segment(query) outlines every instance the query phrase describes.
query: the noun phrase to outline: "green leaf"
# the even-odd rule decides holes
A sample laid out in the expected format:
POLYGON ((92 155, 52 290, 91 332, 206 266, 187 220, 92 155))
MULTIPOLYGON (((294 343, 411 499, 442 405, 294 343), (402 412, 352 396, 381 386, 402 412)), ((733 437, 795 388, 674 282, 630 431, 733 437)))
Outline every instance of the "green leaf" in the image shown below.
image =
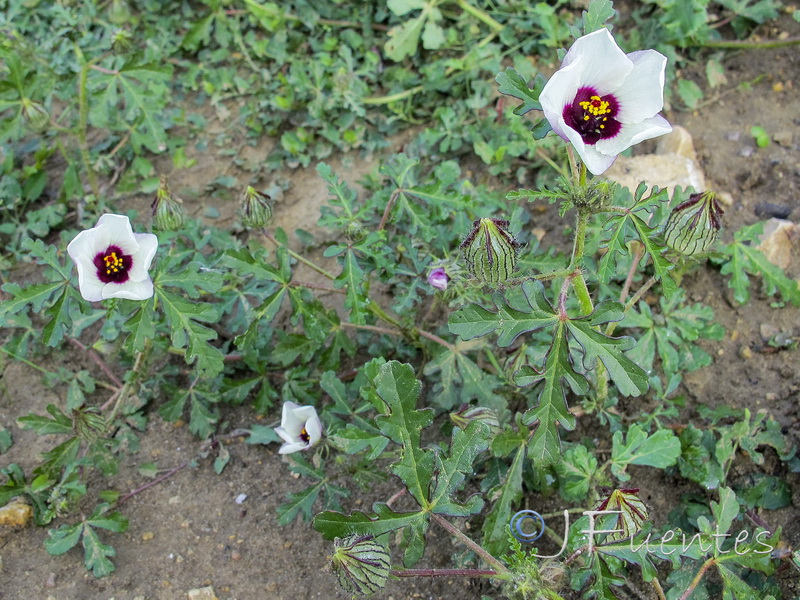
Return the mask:
POLYGON ((498 294, 494 299, 497 312, 491 312, 477 305, 472 304, 451 314, 448 321, 450 332, 468 340, 485 335, 493 331, 499 330, 497 343, 501 347, 510 346, 519 335, 540 329, 558 322, 559 316, 545 297, 543 285, 537 281, 527 281, 521 286, 530 311, 520 311, 509 306, 498 294))
POLYGON ((739 514, 740 508, 735 492, 730 487, 721 487, 719 490, 720 502, 710 502, 711 511, 717 526, 717 533, 728 533, 733 522, 739 514))
POLYGON ((57 529, 48 531, 49 536, 44 542, 45 549, 51 555, 60 555, 66 552, 75 546, 80 539, 83 532, 83 523, 79 523, 71 526, 63 525, 57 529))
POLYGON ((600 317, 600 312, 615 305, 621 307, 617 302, 605 301, 596 307, 594 312, 595 318, 567 320, 567 327, 572 336, 580 345, 583 350, 583 366, 587 371, 595 369, 596 359, 600 359, 617 387, 622 394, 628 396, 637 396, 643 394, 649 387, 649 381, 646 373, 637 365, 623 354, 623 350, 629 349, 635 345, 634 339, 629 337, 612 338, 601 333, 594 328, 597 324, 620 319, 623 316, 621 312, 617 314, 609 313, 604 317, 600 317))
POLYGON ((570 431, 575 427, 575 417, 569 412, 562 380, 566 380, 576 394, 582 395, 588 393, 588 381, 574 370, 571 361, 566 334, 566 327, 563 321, 558 321, 551 345, 545 359, 544 371, 540 373, 529 367, 524 367, 520 370, 516 379, 517 384, 522 386, 544 381, 538 400, 538 406, 530 409, 525 413, 524 420, 525 425, 539 423, 529 445, 529 457, 540 466, 552 465, 558 461, 560 456, 560 440, 558 432, 558 424, 570 431))
POLYGON ((87 525, 83 529, 84 532, 82 541, 84 549, 84 563, 87 569, 91 569, 95 577, 103 577, 113 572, 115 568, 109 557, 115 556, 116 552, 114 548, 101 542, 94 529, 87 525))
POLYGON ((340 429, 334 434, 330 436, 333 443, 340 449, 349 454, 357 453, 369 448, 370 452, 366 456, 366 460, 376 460, 381 454, 389 442, 388 438, 378 433, 374 433, 365 431, 358 426, 349 423, 344 429, 340 429))
POLYGON ((559 488, 562 498, 568 502, 577 502, 586 498, 593 479, 599 472, 597 460, 584 445, 573 445, 565 451, 562 458, 555 466, 559 481, 559 488))
POLYGON ((424 532, 427 527, 427 521, 428 517, 425 511, 402 513, 397 513, 393 511, 383 503, 376 503, 373 507, 375 514, 371 517, 361 511, 355 511, 350 516, 331 511, 322 512, 315 517, 312 525, 315 530, 321 533, 325 539, 332 540, 337 537, 345 537, 353 534, 379 536, 388 532, 409 527, 424 532))
POLYGON ((13 445, 13 440, 10 431, 4 427, 0 426, 0 454, 3 454, 9 450, 13 445))
POLYGON ((456 516, 467 516, 479 512, 483 506, 483 499, 476 495, 472 496, 465 504, 455 502, 452 498, 463 482, 466 474, 473 472, 473 462, 477 456, 488 448, 489 444, 490 430, 485 424, 478 421, 472 421, 464 431, 457 427, 453 428, 453 435, 449 455, 444 458, 440 452, 436 456, 436 470, 435 481, 430 497, 430 509, 435 513, 456 516))
POLYGON ((216 332, 202 325, 197 321, 215 323, 219 317, 217 310, 211 305, 207 303, 196 303, 185 299, 173 293, 157 287, 156 294, 163 307, 172 331, 171 338, 173 345, 178 348, 186 348, 186 363, 191 364, 197 359, 197 369, 200 375, 206 377, 213 377, 222 372, 224 365, 223 353, 217 348, 207 342, 217 338, 216 332))
POLYGON ((65 287, 66 281, 56 281, 42 284, 29 285, 23 288, 19 284, 8 282, 1 287, 3 291, 13 296, 0 303, 0 323, 9 326, 6 315, 19 313, 24 309, 26 305, 30 304, 34 313, 40 313, 44 304, 59 290, 65 287))
POLYGON ((356 254, 352 248, 348 248, 344 256, 343 268, 342 272, 334 281, 334 288, 339 289, 346 286, 345 306, 350 309, 350 321, 357 324, 362 324, 366 323, 367 308, 369 301, 365 288, 366 281, 364 271, 357 259, 356 254))
POLYGON ((546 83, 546 79, 541 75, 536 76, 533 83, 533 88, 529 88, 527 81, 523 79, 515 69, 509 67, 504 71, 499 72, 494 79, 498 85, 498 91, 502 94, 509 95, 523 101, 522 105, 514 109, 514 114, 521 116, 533 110, 542 110, 539 97, 546 83))
POLYGON ((427 18, 424 13, 416 18, 410 19, 401 25, 392 27, 388 32, 389 38, 384 46, 384 50, 387 57, 396 62, 400 62, 406 57, 414 55, 427 18))
POLYGON ((44 416, 32 415, 22 416, 17 419, 18 424, 21 429, 34 429, 38 435, 57 434, 73 434, 73 426, 72 419, 63 413, 56 405, 51 404, 46 407, 47 412, 53 417, 52 419, 44 416))
POLYGON ((376 417, 376 423, 383 434, 403 447, 402 457, 391 469, 401 479, 420 506, 426 509, 430 506, 427 493, 428 483, 431 479, 433 468, 433 453, 421 448, 421 430, 431 424, 433 416, 432 409, 416 409, 421 387, 420 382, 415 378, 413 368, 409 365, 391 361, 381 366, 374 383, 378 394, 389 410, 389 414, 376 417))
POLYGON ((624 472, 628 465, 642 465, 651 466, 663 469, 676 463, 681 451, 680 442, 671 430, 662 429, 649 436, 638 424, 632 424, 623 443, 623 432, 617 430, 612 439, 611 473, 621 481, 626 481, 631 477, 624 472))
POLYGON ((661 254, 665 251, 666 247, 659 244, 654 240, 656 229, 651 227, 637 214, 631 213, 630 219, 638 234, 641 242, 644 246, 647 253, 650 257, 656 274, 660 279, 663 293, 666 298, 671 298, 677 291, 677 285, 668 272, 675 266, 661 254))
POLYGON ((493 506, 484 520, 483 529, 483 547, 495 556, 501 555, 508 548, 508 533, 512 507, 522 496, 522 477, 527 440, 523 439, 522 443, 518 444, 517 451, 504 479, 503 483, 491 489, 487 495, 493 506))
POLYGON ((140 303, 139 309, 122 326, 122 330, 131 334, 125 342, 135 351, 139 352, 143 351, 147 342, 155 338, 155 326, 153 317, 155 316, 154 303, 149 300, 140 303))
POLYGON ((281 438, 275 433, 274 428, 261 425, 255 425, 250 428, 248 437, 246 441, 249 444, 267 444, 275 442, 280 442, 281 438))
POLYGON ((588 11, 583 11, 583 34, 586 35, 604 27, 606 22, 614 17, 616 12, 613 8, 613 3, 609 0, 590 0, 588 7, 588 11))

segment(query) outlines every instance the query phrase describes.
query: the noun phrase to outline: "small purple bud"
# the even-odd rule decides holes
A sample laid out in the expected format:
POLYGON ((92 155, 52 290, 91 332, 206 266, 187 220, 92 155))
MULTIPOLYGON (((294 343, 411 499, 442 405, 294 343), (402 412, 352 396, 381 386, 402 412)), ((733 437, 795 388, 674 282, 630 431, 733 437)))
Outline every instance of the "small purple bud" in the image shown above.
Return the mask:
POLYGON ((433 287, 442 291, 446 290, 450 279, 443 267, 438 267, 430 272, 427 279, 428 283, 433 287))

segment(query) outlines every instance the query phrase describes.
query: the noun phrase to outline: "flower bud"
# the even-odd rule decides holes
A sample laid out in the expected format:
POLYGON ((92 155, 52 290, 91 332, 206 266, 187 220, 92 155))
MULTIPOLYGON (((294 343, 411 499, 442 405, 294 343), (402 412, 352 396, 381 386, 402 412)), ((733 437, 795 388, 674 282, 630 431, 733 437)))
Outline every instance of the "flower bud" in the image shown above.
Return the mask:
POLYGON ((430 272, 427 278, 427 281, 429 285, 444 292, 447 288, 450 277, 447 274, 444 267, 438 267, 430 272))
POLYGON ((151 205, 154 226, 156 230, 167 231, 176 230, 180 228, 184 222, 185 216, 181 199, 175 196, 171 195, 166 178, 162 174, 156 196, 151 205))
POLYGON ((714 192, 710 191, 690 195, 689 199, 675 207, 670 214, 663 232, 667 246, 683 254, 690 256, 706 252, 715 240, 721 227, 721 218, 723 211, 714 192))
POLYGON ((42 104, 33 101, 28 98, 22 98, 22 112, 23 116, 30 126, 33 131, 38 132, 42 132, 47 129, 50 122, 50 116, 47 110, 42 104))
POLYGON ((619 530, 610 534, 607 540, 612 541, 624 539, 635 536, 642 528, 644 522, 648 516, 648 512, 644 503, 638 496, 638 488, 630 489, 616 489, 598 505, 597 511, 621 511, 615 518, 616 522, 607 527, 605 522, 602 528, 609 530, 619 530))
POLYGON ((484 218, 475 221, 472 229, 460 246, 465 258, 468 268, 474 277, 483 282, 495 284, 502 283, 510 278, 516 266, 516 252, 520 245, 507 230, 509 221, 490 218, 484 218))
POLYGON ((372 536, 354 535, 344 538, 335 538, 335 551, 331 558, 333 569, 339 584, 347 593, 355 595, 370 595, 385 587, 391 569, 390 556, 386 547, 375 541, 372 536))
POLYGON ((463 430, 465 430, 471 421, 479 421, 488 426, 492 434, 495 435, 501 431, 498 417, 495 411, 489 408, 480 406, 471 406, 467 404, 463 404, 458 411, 450 414, 450 418, 453 424, 463 430))
POLYGON ((246 226, 251 228, 260 229, 269 224, 272 219, 272 210, 271 197, 256 190, 252 187, 248 186, 242 195, 240 203, 243 221, 246 226))

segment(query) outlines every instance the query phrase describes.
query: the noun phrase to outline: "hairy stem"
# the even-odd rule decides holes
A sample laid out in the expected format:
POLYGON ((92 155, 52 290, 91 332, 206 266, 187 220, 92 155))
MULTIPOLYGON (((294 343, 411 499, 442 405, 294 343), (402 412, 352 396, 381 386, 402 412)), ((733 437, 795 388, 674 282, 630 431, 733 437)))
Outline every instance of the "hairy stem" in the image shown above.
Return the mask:
POLYGON ((504 28, 502 24, 493 19, 489 14, 478 8, 470 4, 465 0, 456 0, 459 6, 466 12, 480 20, 494 30, 498 32, 504 28))
POLYGON ((712 557, 707 560, 702 566, 689 586, 678 600, 688 600, 693 592, 700 582, 708 569, 713 565, 716 564, 716 560, 712 557))
POLYGON ((496 577, 505 578, 510 577, 510 572, 502 563, 483 548, 477 544, 448 521, 435 513, 431 513, 431 518, 438 524, 450 533, 462 543, 496 569, 497 569, 496 577))
POLYGON ((320 267, 314 263, 280 242, 270 233, 265 228, 262 233, 266 239, 270 240, 276 247, 281 247, 285 248, 291 257, 294 258, 320 274, 331 280, 335 280, 336 277, 321 267, 320 267))
POLYGON ((473 577, 495 577, 498 575, 497 571, 477 569, 403 569, 401 570, 392 570, 391 575, 398 577, 446 577, 450 576, 473 577))

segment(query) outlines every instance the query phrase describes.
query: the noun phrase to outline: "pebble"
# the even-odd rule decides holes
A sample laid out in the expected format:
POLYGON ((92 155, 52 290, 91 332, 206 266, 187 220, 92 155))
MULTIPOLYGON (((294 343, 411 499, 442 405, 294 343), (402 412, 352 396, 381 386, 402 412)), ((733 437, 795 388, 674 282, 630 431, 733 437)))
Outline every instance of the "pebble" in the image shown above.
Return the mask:
POLYGON ((154 537, 154 533, 149 531, 142 533, 141 537, 143 541, 148 541, 153 539, 154 537))
POLYGON ((168 504, 171 505, 175 505, 180 504, 181 500, 180 496, 176 495, 177 496, 170 497, 168 500, 168 504))
POLYGON ((0 526, 8 526, 16 528, 22 528, 33 518, 33 511, 31 506, 19 498, 15 498, 6 505, 0 508, 0 526))
POLYGON ((756 216, 769 218, 786 219, 792 212, 792 207, 776 203, 768 202, 760 202, 755 207, 755 212, 756 216))
POLYGON ((779 328, 769 323, 762 323, 759 327, 759 331, 762 338, 765 342, 777 336, 780 332, 779 328))
POLYGON ((244 503, 248 496, 244 493, 240 493, 235 499, 235 503, 240 505, 244 503))
POLYGON ((765 394, 765 400, 768 402, 774 402, 778 400, 780 396, 776 393, 772 392, 765 394))
POLYGON ((45 582, 45 587, 50 588, 55 588, 56 586, 56 577, 55 573, 50 572, 45 582))
POLYGON ((765 256, 769 262, 785 270, 789 267, 791 260, 793 244, 800 238, 800 227, 790 221, 772 218, 768 220, 764 226, 762 235, 760 237, 760 243, 757 247, 765 256))
POLYGON ((746 360, 752 358, 753 354, 752 350, 747 346, 745 346, 740 349, 739 353, 742 358, 746 360))
POLYGON ((743 146, 739 151, 739 156, 746 158, 748 158, 752 156, 755 150, 753 147, 749 146, 743 146))
POLYGON ((235 561, 236 561, 240 560, 242 556, 241 553, 235 550, 231 552, 231 559, 235 561))
POLYGON ((187 593, 189 600, 219 600, 215 593, 212 586, 207 586, 207 587, 191 589, 187 593))

